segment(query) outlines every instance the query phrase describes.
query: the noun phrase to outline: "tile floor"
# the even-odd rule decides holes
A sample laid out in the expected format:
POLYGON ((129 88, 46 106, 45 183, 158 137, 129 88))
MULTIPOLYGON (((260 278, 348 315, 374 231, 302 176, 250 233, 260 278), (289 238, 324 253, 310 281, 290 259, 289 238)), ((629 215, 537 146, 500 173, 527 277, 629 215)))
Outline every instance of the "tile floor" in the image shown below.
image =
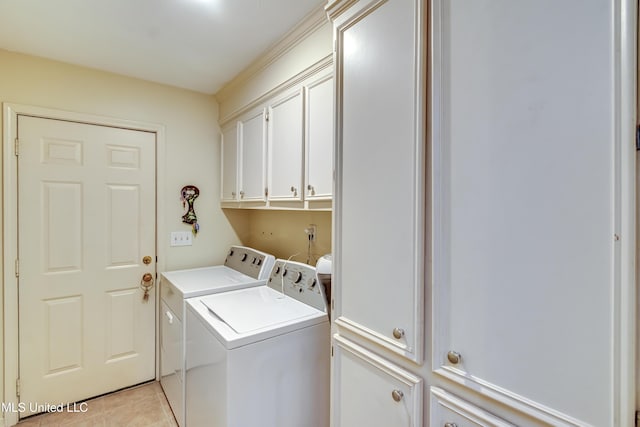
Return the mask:
MULTIPOLYGON (((45 414, 30 417, 18 423, 17 427, 117 427, 178 427, 159 383, 156 381, 86 401, 86 412, 65 412, 45 414)), ((79 404, 75 407, 80 408, 79 404)))

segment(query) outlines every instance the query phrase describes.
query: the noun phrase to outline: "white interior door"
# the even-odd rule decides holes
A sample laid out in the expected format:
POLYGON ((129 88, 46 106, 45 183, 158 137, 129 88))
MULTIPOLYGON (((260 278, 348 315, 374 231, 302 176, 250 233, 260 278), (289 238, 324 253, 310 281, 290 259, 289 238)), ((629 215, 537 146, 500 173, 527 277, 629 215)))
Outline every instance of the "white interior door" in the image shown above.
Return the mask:
POLYGON ((155 278, 155 133, 26 116, 18 116, 19 157, 18 165, 19 343, 20 399, 28 409, 21 417, 33 414, 29 403, 62 403, 73 402, 153 379, 155 374, 155 286, 145 302, 140 284, 143 274, 149 272, 155 278), (145 256, 150 256, 150 264, 142 263, 145 256))

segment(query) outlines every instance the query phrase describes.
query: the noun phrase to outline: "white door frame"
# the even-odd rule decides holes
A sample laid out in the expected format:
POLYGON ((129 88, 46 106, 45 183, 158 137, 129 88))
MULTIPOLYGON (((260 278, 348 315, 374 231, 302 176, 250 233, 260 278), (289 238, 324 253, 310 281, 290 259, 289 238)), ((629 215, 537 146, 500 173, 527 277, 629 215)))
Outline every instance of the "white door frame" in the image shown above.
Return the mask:
MULTIPOLYGON (((16 395, 16 383, 19 375, 18 284, 15 269, 15 263, 18 257, 17 244, 17 202, 17 163, 14 151, 14 143, 17 137, 17 123, 18 115, 27 115, 39 117, 152 132, 156 135, 156 252, 158 259, 155 271, 163 271, 165 262, 164 246, 158 241, 159 231, 164 229, 163 200, 158 189, 165 188, 164 176, 165 152, 165 129, 163 125, 38 107, 20 104, 4 103, 3 108, 4 127, 2 152, 4 169, 2 173, 3 184, 2 241, 4 250, 2 260, 2 274, 4 285, 4 302, 0 292, 0 306, 4 312, 0 319, 0 332, 3 336, 4 359, 0 351, 0 366, 4 367, 5 377, 3 383, 3 397, 0 401, 7 407, 17 410, 5 412, 5 419, 0 412, 0 425, 12 426, 18 422, 18 399, 16 395)), ((159 379, 158 318, 158 309, 156 309, 156 379, 159 379)), ((155 304, 160 305, 159 293, 155 304)))

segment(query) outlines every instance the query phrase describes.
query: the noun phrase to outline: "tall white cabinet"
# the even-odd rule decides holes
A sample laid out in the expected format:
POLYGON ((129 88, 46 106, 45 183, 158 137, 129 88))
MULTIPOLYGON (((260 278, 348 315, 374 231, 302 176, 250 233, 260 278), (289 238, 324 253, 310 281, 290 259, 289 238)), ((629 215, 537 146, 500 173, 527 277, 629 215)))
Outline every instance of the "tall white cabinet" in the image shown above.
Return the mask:
POLYGON ((424 313, 426 220, 426 153, 425 148, 426 62, 424 56, 415 54, 426 49, 424 9, 421 1, 394 1, 357 2, 334 18, 336 50, 336 182, 334 198, 334 309, 333 314, 336 336, 334 340, 333 426, 376 425, 376 420, 387 420, 388 425, 420 426, 422 421, 423 380, 413 376, 404 368, 384 359, 385 354, 399 355, 407 364, 423 362, 426 325, 424 313), (355 421, 365 416, 369 418, 361 423, 355 421))
POLYGON ((585 0, 522 2, 499 0, 334 0, 325 7, 334 24, 336 100, 334 226, 332 425, 489 426, 631 426, 635 410, 635 154, 633 141, 635 117, 635 2, 585 0))

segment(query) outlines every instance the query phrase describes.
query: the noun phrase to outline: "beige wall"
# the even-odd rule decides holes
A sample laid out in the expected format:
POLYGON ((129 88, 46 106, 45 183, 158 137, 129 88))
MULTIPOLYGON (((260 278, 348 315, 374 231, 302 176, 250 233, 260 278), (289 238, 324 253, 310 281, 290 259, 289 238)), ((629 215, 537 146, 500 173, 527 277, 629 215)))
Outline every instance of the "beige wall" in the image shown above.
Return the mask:
POLYGON ((278 258, 287 259, 293 255, 292 260, 309 263, 314 265, 319 257, 331 251, 331 212, 259 210, 247 211, 249 224, 245 244, 272 254, 278 258), (304 230, 311 224, 317 225, 316 240, 312 242, 310 247, 304 230))

